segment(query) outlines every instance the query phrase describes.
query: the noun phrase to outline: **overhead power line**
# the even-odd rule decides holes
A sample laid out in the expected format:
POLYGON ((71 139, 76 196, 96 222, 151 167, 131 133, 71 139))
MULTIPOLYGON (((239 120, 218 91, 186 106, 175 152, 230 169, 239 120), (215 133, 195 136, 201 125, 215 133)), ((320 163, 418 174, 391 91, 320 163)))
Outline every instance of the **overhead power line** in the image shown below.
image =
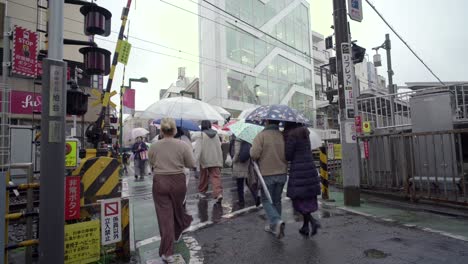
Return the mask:
POLYGON ((383 21, 391 30, 405 45, 412 53, 426 68, 442 85, 446 85, 445 84, 432 70, 417 54, 409 45, 396 31, 382 15, 376 8, 369 0, 366 0, 367 4, 372 8, 383 21))
MULTIPOLYGON (((225 24, 219 22, 215 20, 198 14, 194 12, 181 7, 163 0, 160 0, 161 2, 183 11, 199 17, 229 29, 243 33, 248 33, 250 36, 251 34, 245 31, 240 28, 232 26, 232 27, 225 24)), ((261 33, 275 41, 284 45, 287 47, 296 51, 306 58, 313 60, 313 56, 303 52, 292 46, 275 37, 271 36, 271 35, 240 19, 236 17, 228 18, 234 20, 234 24, 240 21, 247 25, 253 27, 257 31, 261 33)), ((282 49, 285 48, 277 45, 272 42, 267 41, 261 38, 256 38, 260 41, 264 42, 268 45, 282 49)), ((202 7, 208 10, 215 11, 206 7, 202 5, 202 7)), ((221 16, 221 14, 217 13, 221 16)))

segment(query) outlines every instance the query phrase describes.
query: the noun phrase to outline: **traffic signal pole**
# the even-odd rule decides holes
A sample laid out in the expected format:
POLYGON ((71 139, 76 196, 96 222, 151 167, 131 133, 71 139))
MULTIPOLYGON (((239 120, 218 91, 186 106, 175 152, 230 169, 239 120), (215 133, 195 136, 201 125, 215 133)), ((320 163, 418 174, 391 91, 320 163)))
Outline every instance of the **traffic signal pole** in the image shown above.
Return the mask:
MULTIPOLYGON (((340 113, 340 130, 342 149, 342 172, 344 192, 344 202, 346 206, 360 206, 360 180, 359 157, 358 145, 350 140, 355 133, 351 130, 355 120, 351 116, 357 113, 357 109, 355 99, 357 98, 352 98, 354 102, 354 110, 352 115, 348 115, 346 105, 347 105, 345 93, 350 91, 345 90, 345 83, 343 57, 344 53, 342 49, 342 44, 349 44, 348 52, 350 52, 350 42, 347 15, 346 0, 333 0, 335 37, 336 49, 338 84, 338 89, 340 113)), ((353 80, 352 91, 354 95, 358 94, 356 82, 353 80)), ((351 68, 354 67, 351 59, 351 68)))
POLYGON ((64 191, 65 169, 65 131, 66 99, 66 64, 63 60, 63 43, 64 1, 49 1, 48 42, 48 57, 43 60, 42 93, 41 136, 41 149, 40 166, 41 170, 40 185, 39 244, 39 263, 43 264, 58 263, 64 263, 64 191))

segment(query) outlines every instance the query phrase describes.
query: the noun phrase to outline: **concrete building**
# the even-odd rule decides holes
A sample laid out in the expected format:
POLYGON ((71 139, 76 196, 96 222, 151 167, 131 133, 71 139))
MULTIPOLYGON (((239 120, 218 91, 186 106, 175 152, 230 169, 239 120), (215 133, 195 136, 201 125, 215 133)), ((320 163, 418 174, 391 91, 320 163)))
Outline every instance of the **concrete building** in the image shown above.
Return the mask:
POLYGON ((160 94, 160 99, 180 96, 182 95, 195 98, 199 98, 199 78, 193 77, 185 77, 185 67, 180 67, 178 70, 178 77, 176 82, 171 84, 167 89, 161 89, 160 94))
POLYGON ((310 27, 310 6, 307 0, 247 0, 243 1, 233 0, 209 0, 200 2, 199 12, 200 52, 200 98, 205 102, 223 107, 231 112, 236 116, 244 109, 263 104, 287 104, 303 112, 313 121, 315 117, 314 62, 311 58, 312 54, 312 39, 310 27))
MULTIPOLYGON (((40 124, 41 98, 41 88, 40 73, 36 78, 17 75, 9 73, 7 85, 11 91, 11 124, 28 126, 40 124)), ((1 41, 0 49, 3 54, 3 41, 5 41, 3 31, 3 25, 5 22, 5 15, 8 16, 11 29, 16 25, 38 33, 40 54, 47 50, 46 40, 47 22, 47 14, 48 10, 40 7, 47 7, 47 1, 41 0, 23 0, 21 1, 8 1, 7 15, 5 12, 5 1, 0 1, 0 7, 1 21, 0 30, 2 31, 0 35, 1 41)), ((80 6, 66 4, 64 10, 64 38, 88 41, 88 37, 84 35, 83 15, 79 11, 80 6)), ((85 125, 95 121, 101 108, 90 106, 98 99, 90 93, 90 88, 98 88, 91 77, 83 73, 83 78, 78 81, 79 87, 85 89, 87 93, 91 95, 88 104, 88 111, 84 117, 85 125)), ((80 47, 76 46, 64 45, 64 59, 68 64, 70 74, 70 78, 74 78, 75 72, 75 67, 83 69, 83 55, 78 51, 80 47)), ((72 117, 69 117, 66 131, 69 136, 72 124, 72 117)), ((80 127, 81 116, 78 119, 78 136, 81 136, 79 132, 82 131, 80 127)), ((4 58, 0 56, 1 61, 4 58)))

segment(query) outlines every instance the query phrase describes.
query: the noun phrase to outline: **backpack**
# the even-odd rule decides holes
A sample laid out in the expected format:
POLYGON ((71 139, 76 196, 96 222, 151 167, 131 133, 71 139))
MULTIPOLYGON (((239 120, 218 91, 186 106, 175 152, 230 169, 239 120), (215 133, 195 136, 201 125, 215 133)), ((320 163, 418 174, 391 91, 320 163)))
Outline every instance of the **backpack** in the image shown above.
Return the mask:
POLYGON ((247 162, 250 158, 250 152, 251 144, 247 143, 249 142, 242 141, 241 144, 239 152, 239 159, 241 163, 247 162))

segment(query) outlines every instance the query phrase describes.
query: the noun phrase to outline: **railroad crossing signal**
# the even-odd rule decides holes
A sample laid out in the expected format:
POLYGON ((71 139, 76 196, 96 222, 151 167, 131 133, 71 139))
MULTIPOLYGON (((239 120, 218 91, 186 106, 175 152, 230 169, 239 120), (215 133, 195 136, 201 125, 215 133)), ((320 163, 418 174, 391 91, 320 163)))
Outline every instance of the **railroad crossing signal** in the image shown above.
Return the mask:
POLYGON ((99 99, 93 103, 92 106, 94 107, 102 105, 103 106, 110 106, 114 108, 116 108, 116 104, 111 101, 110 98, 118 93, 115 91, 113 91, 109 93, 104 93, 104 95, 103 95, 97 90, 93 89, 92 91, 91 89, 91 93, 99 99))

